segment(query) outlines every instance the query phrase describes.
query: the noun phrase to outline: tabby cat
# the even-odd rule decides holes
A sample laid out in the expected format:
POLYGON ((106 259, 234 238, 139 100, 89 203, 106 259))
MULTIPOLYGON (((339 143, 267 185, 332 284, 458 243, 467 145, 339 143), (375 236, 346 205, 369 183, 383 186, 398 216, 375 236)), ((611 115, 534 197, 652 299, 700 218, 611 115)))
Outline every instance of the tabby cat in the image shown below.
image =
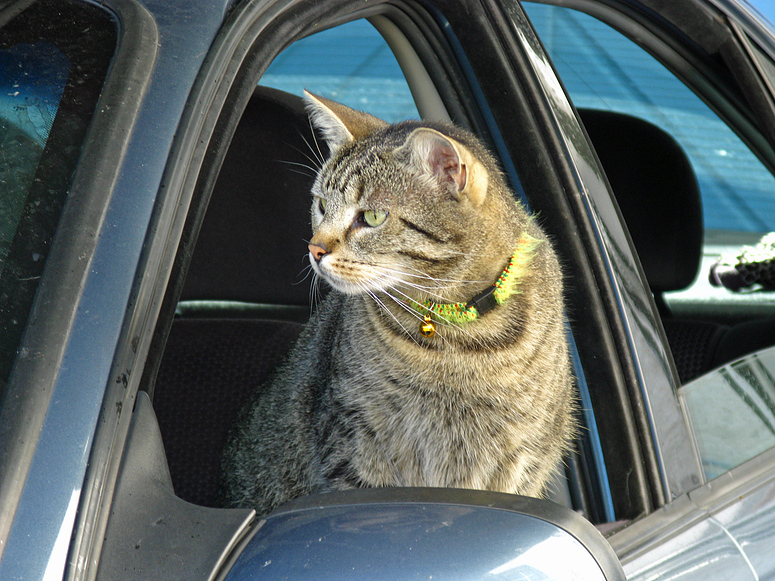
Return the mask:
POLYGON ((288 500, 311 493, 356 487, 406 486, 459 487, 541 496, 575 434, 573 389, 564 327, 561 271, 549 241, 507 187, 494 159, 473 135, 448 125, 413 121, 390 125, 376 118, 308 93, 308 108, 314 125, 323 133, 332 153, 314 180, 309 258, 316 274, 333 288, 315 313, 286 362, 244 411, 227 444, 223 465, 225 504, 255 508, 262 514, 288 500))

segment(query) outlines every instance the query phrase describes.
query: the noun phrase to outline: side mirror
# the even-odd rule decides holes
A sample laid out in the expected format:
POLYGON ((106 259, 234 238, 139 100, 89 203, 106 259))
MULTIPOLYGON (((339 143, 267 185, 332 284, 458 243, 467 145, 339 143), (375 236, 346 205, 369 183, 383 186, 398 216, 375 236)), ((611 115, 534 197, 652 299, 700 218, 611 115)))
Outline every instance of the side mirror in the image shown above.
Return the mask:
POLYGON ((232 581, 265 578, 302 579, 414 579, 625 580, 623 570, 611 547, 594 526, 573 511, 552 502, 503 494, 455 489, 385 489, 358 490, 312 496, 285 505, 256 524, 250 540, 236 559, 225 579, 232 581))

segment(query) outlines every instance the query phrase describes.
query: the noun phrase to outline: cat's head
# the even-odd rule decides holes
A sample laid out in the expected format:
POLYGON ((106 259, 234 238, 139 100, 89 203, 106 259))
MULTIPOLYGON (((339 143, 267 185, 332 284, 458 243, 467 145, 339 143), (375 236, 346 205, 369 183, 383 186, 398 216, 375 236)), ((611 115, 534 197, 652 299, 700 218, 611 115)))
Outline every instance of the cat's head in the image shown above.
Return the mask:
POLYGON ((370 115, 307 93, 308 108, 314 125, 322 132, 332 153, 319 172, 313 186, 312 220, 313 236, 309 244, 310 258, 314 271, 335 288, 348 294, 388 292, 395 300, 413 299, 452 302, 465 299, 473 291, 493 282, 513 248, 515 221, 520 219, 520 211, 510 194, 502 195, 506 187, 494 161, 474 137, 453 127, 413 121, 390 125, 370 115))

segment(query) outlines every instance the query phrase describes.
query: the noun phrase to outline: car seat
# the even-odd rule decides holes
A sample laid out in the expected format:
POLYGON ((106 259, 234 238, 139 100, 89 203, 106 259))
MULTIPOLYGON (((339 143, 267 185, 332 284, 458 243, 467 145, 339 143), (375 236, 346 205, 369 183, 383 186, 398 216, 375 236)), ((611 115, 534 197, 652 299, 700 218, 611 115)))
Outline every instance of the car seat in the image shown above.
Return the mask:
POLYGON ((284 356, 297 337, 310 313, 309 281, 304 281, 309 227, 310 190, 318 161, 328 155, 324 142, 315 140, 301 98, 269 88, 258 87, 244 111, 223 163, 203 221, 180 298, 179 313, 171 328, 153 390, 153 400, 165 447, 176 494, 185 500, 210 507, 216 503, 221 454, 229 429, 246 399, 284 356))
POLYGON ((681 383, 685 383, 712 369, 758 349, 775 344, 775 320, 752 321, 730 326, 709 322, 673 317, 665 301, 662 293, 684 289, 691 285, 700 270, 704 234, 700 190, 690 162, 680 145, 667 132, 646 121, 626 114, 580 108, 579 114, 605 171, 627 226, 655 300, 671 349, 681 383))

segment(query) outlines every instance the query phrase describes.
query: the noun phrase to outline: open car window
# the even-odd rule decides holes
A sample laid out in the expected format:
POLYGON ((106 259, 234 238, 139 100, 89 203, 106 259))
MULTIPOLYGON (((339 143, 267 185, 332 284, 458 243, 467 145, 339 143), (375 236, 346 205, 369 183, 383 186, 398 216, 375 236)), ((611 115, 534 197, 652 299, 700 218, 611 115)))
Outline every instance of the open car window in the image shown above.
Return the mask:
POLYGON ((277 57, 260 80, 260 84, 301 96, 304 90, 308 89, 358 110, 364 110, 390 123, 420 117, 403 73, 390 48, 376 29, 366 20, 361 19, 299 40, 277 57))
POLYGON ((302 98, 305 89, 393 122, 419 116, 403 73, 385 40, 367 20, 357 20, 299 39, 278 55, 260 78, 237 125, 210 198, 177 307, 177 320, 173 323, 154 389, 153 399, 176 492, 184 500, 208 507, 217 504, 221 451, 227 434, 246 398, 284 358, 325 288, 312 287, 307 244, 311 232, 309 212, 313 177, 328 152, 325 142, 313 133, 302 98), (210 361, 204 372, 189 361, 210 361), (200 438, 203 429, 211 430, 208 440, 200 438), (192 398, 189 385, 194 385, 197 396, 192 398), (212 417, 220 418, 214 427, 212 417))
MULTIPOLYGON (((249 391, 277 363, 300 330, 286 325, 285 321, 302 322, 307 319, 321 289, 310 290, 308 252, 310 190, 316 167, 326 155, 325 144, 313 135, 301 99, 306 89, 391 122, 420 117, 412 89, 385 38, 369 20, 356 20, 296 41, 277 56, 261 77, 236 130, 222 166, 205 215, 177 310, 179 317, 172 329, 154 392, 154 403, 165 440, 173 481, 181 498, 204 505, 213 504, 220 452, 212 449, 192 463, 184 449, 199 445, 197 423, 214 410, 208 404, 191 411, 192 419, 181 421, 180 410, 191 408, 190 397, 177 383, 205 383, 210 380, 178 373, 198 350, 208 354, 223 350, 215 339, 216 323, 205 323, 205 318, 226 317, 247 319, 235 325, 247 333, 265 333, 255 318, 279 320, 270 332, 278 338, 270 345, 255 343, 261 351, 260 364, 252 365, 253 375, 243 388, 249 391), (209 482, 201 486, 192 481, 204 462, 209 482), (241 217, 252 216, 243 226, 234 219, 236 207, 241 217), (250 269, 243 268, 244 257, 249 257, 250 269)), ((593 428, 584 431, 583 442, 590 493, 598 496, 597 488, 605 490, 605 505, 594 518, 607 521, 614 518, 598 436, 593 428)), ((214 389, 206 394, 209 403, 219 409, 228 428, 245 394, 237 393, 231 401, 214 389)), ((573 500, 563 477, 551 491, 557 501, 570 506, 573 500)), ((218 362, 225 365, 234 357, 259 357, 258 353, 238 353, 236 346, 228 348, 233 354, 218 362)), ((594 427, 594 411, 586 404, 584 420, 594 427)))

